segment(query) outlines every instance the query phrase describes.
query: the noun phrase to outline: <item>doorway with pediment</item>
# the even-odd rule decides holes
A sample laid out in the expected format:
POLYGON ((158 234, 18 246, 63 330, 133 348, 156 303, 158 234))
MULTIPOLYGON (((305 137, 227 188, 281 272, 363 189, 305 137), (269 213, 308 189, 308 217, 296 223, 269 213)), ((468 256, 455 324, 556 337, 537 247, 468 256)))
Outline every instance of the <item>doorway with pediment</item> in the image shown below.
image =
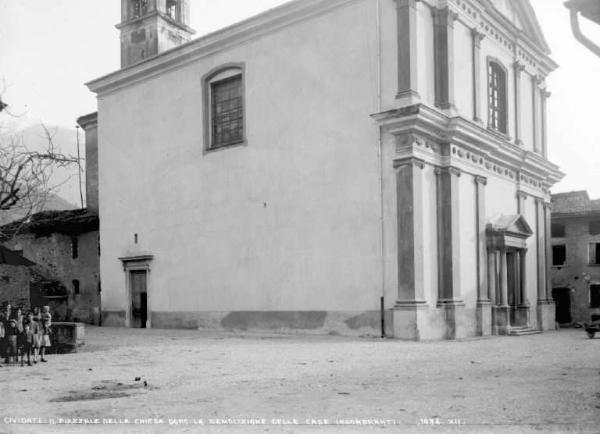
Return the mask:
POLYGON ((522 214, 496 217, 487 227, 488 247, 488 262, 490 298, 492 302, 492 317, 493 333, 499 335, 506 335, 516 332, 529 330, 531 326, 530 319, 530 305, 527 295, 527 239, 534 234, 522 214))

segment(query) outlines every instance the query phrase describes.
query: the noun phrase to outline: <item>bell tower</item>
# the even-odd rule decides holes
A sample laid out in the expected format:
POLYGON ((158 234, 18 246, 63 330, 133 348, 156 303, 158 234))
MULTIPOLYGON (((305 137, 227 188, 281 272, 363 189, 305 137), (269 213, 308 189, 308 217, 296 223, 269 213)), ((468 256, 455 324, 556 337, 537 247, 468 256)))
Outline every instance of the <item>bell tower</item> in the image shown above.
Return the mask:
POLYGON ((189 0, 121 0, 122 6, 121 23, 116 26, 121 32, 121 68, 135 64, 160 53, 189 41, 195 32, 189 25, 189 0))

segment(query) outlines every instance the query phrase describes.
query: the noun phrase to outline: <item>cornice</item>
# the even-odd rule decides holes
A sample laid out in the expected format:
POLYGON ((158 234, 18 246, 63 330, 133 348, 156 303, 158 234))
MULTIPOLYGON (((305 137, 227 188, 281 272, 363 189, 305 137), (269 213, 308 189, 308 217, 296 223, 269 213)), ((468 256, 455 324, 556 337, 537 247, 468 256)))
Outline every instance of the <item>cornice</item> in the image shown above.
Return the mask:
POLYGON ((145 80, 170 70, 179 68, 227 48, 233 45, 247 42, 313 16, 322 14, 339 7, 355 2, 357 0, 295 0, 274 8, 263 13, 186 43, 136 64, 91 81, 86 84, 91 91, 101 95, 114 91, 137 82, 145 80))
POLYGON ((99 113, 95 112, 80 117, 77 119, 77 123, 81 128, 85 130, 91 126, 97 126, 98 118, 98 114, 99 113))
POLYGON ((396 158, 415 157, 437 166, 449 166, 463 167, 470 173, 483 176, 492 175, 506 179, 532 192, 541 192, 545 195, 549 195, 549 188, 565 176, 557 166, 535 153, 523 149, 491 133, 484 128, 470 121, 460 117, 449 118, 444 114, 425 105, 418 105, 376 114, 372 116, 378 122, 383 131, 395 136, 396 158))
POLYGON ((554 212, 552 214, 552 220, 562 220, 577 219, 581 219, 593 217, 600 217, 600 210, 594 210, 590 211, 568 212, 569 213, 561 212, 562 213, 554 212))

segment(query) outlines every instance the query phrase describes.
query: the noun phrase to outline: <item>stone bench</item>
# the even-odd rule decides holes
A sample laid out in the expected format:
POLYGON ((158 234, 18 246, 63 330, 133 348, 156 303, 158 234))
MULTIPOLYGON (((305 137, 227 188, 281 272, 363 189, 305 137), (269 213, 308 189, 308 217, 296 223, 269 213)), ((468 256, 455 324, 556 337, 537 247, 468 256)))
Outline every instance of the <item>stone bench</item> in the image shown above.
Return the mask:
POLYGON ((52 353, 63 353, 76 352, 79 347, 85 344, 85 330, 84 323, 66 322, 53 322, 51 327, 52 331, 51 340, 51 346, 48 350, 52 353))

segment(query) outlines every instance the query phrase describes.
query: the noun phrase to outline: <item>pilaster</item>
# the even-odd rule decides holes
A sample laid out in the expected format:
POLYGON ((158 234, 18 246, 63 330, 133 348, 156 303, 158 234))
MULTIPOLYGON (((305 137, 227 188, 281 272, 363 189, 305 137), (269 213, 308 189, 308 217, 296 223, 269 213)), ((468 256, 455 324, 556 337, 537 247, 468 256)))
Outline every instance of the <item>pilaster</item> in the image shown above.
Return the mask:
POLYGON ((420 102, 420 96, 418 92, 418 76, 417 53, 418 42, 417 27, 417 8, 416 3, 420 0, 396 0, 397 6, 398 74, 398 88, 397 99, 401 99, 401 105, 412 105, 420 102))
POLYGON ((552 255, 551 230, 551 202, 544 202, 544 212, 545 226, 544 230, 545 236, 546 264, 545 270, 546 276, 546 290, 545 299, 550 302, 553 300, 552 295, 552 281, 551 277, 552 255))
POLYGON ((432 12, 434 25, 434 47, 435 81, 435 106, 443 110, 454 111, 455 107, 454 92, 455 92, 454 73, 454 22, 458 17, 457 13, 447 7, 442 9, 432 8, 432 12))
POLYGON ((424 170, 425 162, 414 157, 394 162, 396 173, 397 194, 398 256, 398 304, 403 306, 417 304, 425 304, 424 283, 425 277, 424 258, 425 254, 424 239, 424 217, 423 213, 424 183, 424 170))
POLYGON ((477 311, 477 335, 484 336, 491 334, 492 315, 491 310, 491 302, 489 297, 488 274, 488 261, 486 231, 485 206, 485 202, 486 198, 485 191, 487 184, 487 178, 479 176, 475 176, 474 180, 475 184, 476 216, 477 254, 477 274, 478 278, 477 283, 478 288, 477 311))
POLYGON ((481 94, 480 96, 481 88, 481 42, 486 36, 475 28, 471 29, 472 41, 472 53, 473 75, 473 118, 476 123, 484 124, 481 115, 481 94))
POLYGON ((538 284, 537 291, 537 299, 538 303, 546 300, 546 279, 547 277, 546 268, 551 266, 547 263, 546 246, 546 239, 545 228, 546 224, 545 217, 544 200, 539 198, 535 199, 536 209, 536 230, 537 244, 536 242, 537 250, 537 280, 538 284))
POLYGON ((506 335, 509 333, 510 325, 510 308, 508 305, 508 283, 507 260, 507 253, 505 248, 502 248, 496 252, 499 257, 499 271, 498 275, 499 283, 499 299, 492 310, 493 320, 493 334, 498 335, 506 335))
POLYGON ((527 194, 526 193, 522 191, 518 191, 517 194, 517 206, 518 214, 525 215, 525 202, 527 198, 527 194))
POLYGON ((521 105, 521 73, 525 70, 525 66, 519 62, 515 62, 513 65, 514 75, 514 93, 515 115, 515 143, 518 145, 523 145, 521 138, 521 114, 522 110, 521 105))
POLYGON ((446 330, 446 339, 454 339, 467 336, 463 319, 464 313, 464 303, 460 298, 460 287, 461 283, 460 274, 460 217, 459 213, 460 207, 459 182, 461 171, 453 167, 436 168, 437 181, 438 225, 438 244, 439 290, 437 307, 445 310, 446 330))
POLYGON ((533 137, 533 149, 535 153, 540 153, 539 139, 538 129, 539 125, 538 110, 538 96, 539 88, 540 80, 538 76, 532 74, 531 78, 532 86, 532 115, 533 137))
POLYGON ((393 336, 400 339, 416 340, 441 338, 431 332, 432 314, 425 299, 424 286, 425 278, 424 213, 423 209, 425 161, 415 158, 407 158, 393 162, 396 173, 397 201, 397 222, 398 232, 397 236, 398 266, 398 298, 392 313, 393 336))
POLYGON ((439 297, 438 304, 442 306, 446 304, 461 303, 460 298, 460 212, 459 179, 461 175, 461 170, 453 167, 436 168, 438 191, 438 234, 439 268, 439 297))
POLYGON ((541 199, 536 199, 537 233, 538 263, 537 317, 538 325, 538 329, 545 331, 555 329, 555 307, 551 292, 552 286, 550 273, 552 261, 551 237, 550 204, 541 199))
POLYGON ((547 141, 547 101, 551 94, 551 93, 545 90, 542 90, 541 97, 541 109, 542 125, 542 129, 541 133, 542 135, 541 140, 542 154, 544 158, 548 158, 547 141))

